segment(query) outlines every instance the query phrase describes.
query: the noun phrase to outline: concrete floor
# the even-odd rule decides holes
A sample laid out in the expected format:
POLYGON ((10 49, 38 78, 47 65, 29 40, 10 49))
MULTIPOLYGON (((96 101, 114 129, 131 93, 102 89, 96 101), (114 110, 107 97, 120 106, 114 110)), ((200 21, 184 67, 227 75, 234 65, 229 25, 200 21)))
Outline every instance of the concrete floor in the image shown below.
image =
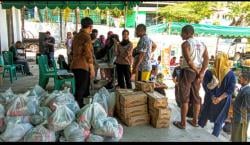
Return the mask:
MULTIPOLYGON (((149 125, 145 125, 132 127, 128 127, 123 124, 124 130, 123 138, 120 140, 123 142, 192 142, 229 142, 229 137, 226 133, 222 132, 219 138, 215 137, 211 134, 213 125, 210 123, 204 128, 195 128, 188 124, 187 125, 186 130, 181 130, 172 125, 172 121, 176 120, 180 120, 180 111, 175 102, 174 97, 174 91, 172 87, 167 90, 167 94, 169 99, 169 106, 171 109, 171 124, 169 128, 156 129, 149 125)), ((34 86, 34 85, 38 83, 38 67, 33 61, 30 65, 31 71, 34 76, 24 76, 18 73, 18 79, 11 84, 8 77, 5 78, 1 87, 0 85, 0 92, 4 92, 6 90, 11 87, 14 93, 23 93, 34 86)), ((51 79, 47 87, 48 90, 52 90, 53 86, 53 80, 51 79)))

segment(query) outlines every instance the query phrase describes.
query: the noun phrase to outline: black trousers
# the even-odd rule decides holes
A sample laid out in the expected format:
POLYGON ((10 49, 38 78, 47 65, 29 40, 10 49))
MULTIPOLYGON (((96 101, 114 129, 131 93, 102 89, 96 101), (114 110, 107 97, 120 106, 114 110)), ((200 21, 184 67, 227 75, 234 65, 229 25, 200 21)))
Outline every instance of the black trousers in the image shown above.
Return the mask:
POLYGON ((76 89, 75 94, 75 98, 78 103, 81 109, 84 105, 83 102, 83 98, 85 98, 89 96, 90 94, 89 90, 90 88, 90 73, 88 71, 81 69, 72 69, 73 74, 74 72, 75 81, 75 85, 76 89))
POLYGON ((24 73, 26 74, 30 73, 29 65, 28 64, 27 60, 16 60, 15 64, 22 64, 24 67, 24 73))
POLYGON ((131 74, 130 65, 128 65, 116 64, 117 70, 118 84, 120 88, 125 88, 125 83, 126 81, 126 85, 127 89, 132 89, 131 78, 131 74), (125 82, 124 80, 125 78, 125 82))

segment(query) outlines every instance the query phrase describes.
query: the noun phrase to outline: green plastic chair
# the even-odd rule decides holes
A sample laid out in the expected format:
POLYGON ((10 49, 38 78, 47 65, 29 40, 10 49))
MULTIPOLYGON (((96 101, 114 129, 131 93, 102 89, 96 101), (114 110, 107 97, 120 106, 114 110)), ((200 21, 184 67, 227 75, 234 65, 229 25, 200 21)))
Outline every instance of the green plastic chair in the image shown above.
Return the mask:
POLYGON ((49 78, 54 78, 54 89, 56 90, 60 90, 65 82, 71 82, 71 86, 72 94, 76 93, 75 92, 75 82, 73 74, 69 73, 68 73, 64 75, 60 75, 61 72, 67 70, 59 70, 56 68, 56 64, 54 60, 52 61, 53 63, 53 70, 49 69, 48 63, 47 56, 43 55, 39 56, 38 56, 39 74, 39 85, 43 88, 45 89, 47 84, 48 84, 49 78))
POLYGON ((75 92, 75 83, 74 74, 67 71, 68 70, 62 69, 57 69, 56 65, 56 61, 54 60, 51 62, 53 63, 54 73, 54 78, 55 90, 59 90, 62 89, 62 85, 66 82, 70 82, 71 84, 71 89, 73 95, 75 92))
POLYGON ((48 84, 49 78, 53 78, 54 73, 52 71, 48 71, 47 67, 46 69, 45 57, 47 56, 42 55, 40 56, 38 56, 39 73, 39 85, 43 88, 45 89, 47 84, 48 84))
POLYGON ((6 71, 9 72, 10 78, 10 82, 13 83, 13 79, 14 75, 17 81, 16 68, 16 67, 14 63, 13 62, 13 53, 8 51, 3 51, 2 60, 1 60, 4 67, 3 75, 3 79, 5 77, 5 73, 6 71))

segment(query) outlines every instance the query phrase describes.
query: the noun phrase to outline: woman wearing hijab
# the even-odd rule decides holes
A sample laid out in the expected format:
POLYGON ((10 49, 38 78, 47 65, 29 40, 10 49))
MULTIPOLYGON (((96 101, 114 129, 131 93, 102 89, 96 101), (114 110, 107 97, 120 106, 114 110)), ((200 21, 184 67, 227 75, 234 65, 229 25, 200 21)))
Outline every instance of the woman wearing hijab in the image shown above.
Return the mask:
POLYGON ((132 63, 132 59, 133 45, 129 40, 129 31, 125 29, 122 33, 122 40, 119 44, 116 40, 115 44, 116 46, 115 48, 116 60, 118 80, 118 86, 121 88, 125 88, 125 83, 126 81, 126 88, 128 89, 132 89, 131 79, 131 71, 130 67, 132 63), (125 79, 125 82, 124 81, 125 79))
POLYGON ((198 123, 201 127, 205 126, 208 120, 209 120, 214 123, 214 126, 212 134, 217 137, 218 137, 222 128, 222 126, 226 119, 228 114, 229 109, 232 99, 232 95, 234 91, 236 82, 236 78, 232 70, 231 69, 229 62, 228 55, 224 53, 219 53, 216 58, 215 60, 214 67, 212 70, 207 70, 205 74, 204 79, 202 84, 205 91, 205 97, 203 107, 201 111, 201 114, 198 123))

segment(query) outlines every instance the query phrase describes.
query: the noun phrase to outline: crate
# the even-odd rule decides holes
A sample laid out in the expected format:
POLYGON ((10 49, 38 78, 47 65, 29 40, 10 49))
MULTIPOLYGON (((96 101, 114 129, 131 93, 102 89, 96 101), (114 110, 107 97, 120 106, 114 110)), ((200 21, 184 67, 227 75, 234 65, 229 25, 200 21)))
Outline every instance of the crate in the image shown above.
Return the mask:
POLYGON ((156 108, 166 108, 168 104, 168 98, 161 94, 155 91, 154 92, 150 92, 146 93, 148 97, 148 105, 150 109, 153 108, 151 109, 156 108))
POLYGON ((149 114, 142 114, 142 115, 130 117, 126 119, 123 117, 121 117, 121 121, 123 122, 128 126, 135 126, 149 124, 150 120, 149 114))
POLYGON ((170 118, 171 114, 171 110, 168 108, 162 108, 158 109, 157 108, 153 109, 149 109, 149 113, 151 117, 152 116, 154 119, 159 120, 165 120, 170 118))
POLYGON ((131 89, 117 89, 116 92, 116 99, 115 110, 116 114, 120 113, 120 96, 126 94, 132 93, 135 91, 131 89))
POLYGON ((144 92, 138 91, 140 92, 136 92, 125 94, 120 95, 119 99, 121 107, 122 108, 126 108, 138 106, 142 105, 147 104, 147 96, 144 92))
POLYGON ((152 117, 151 116, 150 123, 154 128, 166 128, 170 126, 170 118, 168 119, 161 120, 157 120, 152 117))
POLYGON ((136 89, 134 90, 146 92, 150 92, 154 91, 154 86, 155 86, 154 82, 150 82, 136 81, 135 83, 135 87, 136 89))
POLYGON ((126 119, 131 117, 138 116, 143 114, 147 114, 148 113, 148 109, 147 104, 138 106, 134 107, 126 108, 121 107, 121 110, 120 115, 124 117, 126 119))

